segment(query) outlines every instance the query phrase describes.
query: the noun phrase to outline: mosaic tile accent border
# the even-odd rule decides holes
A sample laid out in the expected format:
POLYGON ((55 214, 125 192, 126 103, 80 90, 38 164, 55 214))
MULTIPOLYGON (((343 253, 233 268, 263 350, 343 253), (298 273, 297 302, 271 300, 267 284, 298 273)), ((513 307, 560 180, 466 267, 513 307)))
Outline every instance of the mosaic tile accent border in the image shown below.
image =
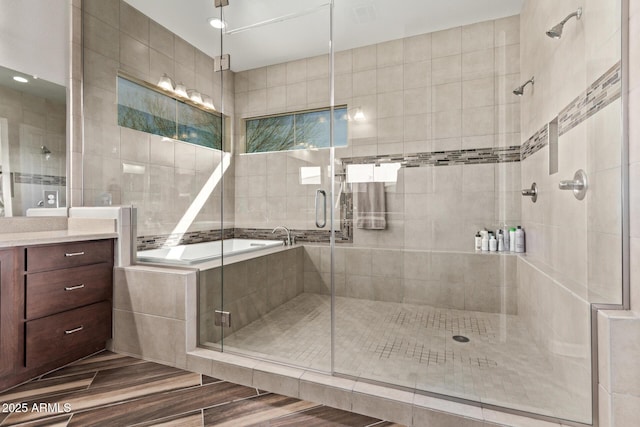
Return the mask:
MULTIPOLYGON (((198 243, 235 238, 266 240, 282 239, 286 238, 286 234, 280 230, 276 233, 272 233, 272 229, 248 228, 236 228, 232 229, 225 229, 223 238, 221 230, 210 230, 186 233, 182 236, 178 234, 166 235, 138 236, 136 243, 138 251, 188 244, 198 243)), ((328 243, 330 240, 330 231, 326 230, 297 230, 291 229, 291 235, 294 236, 297 242, 324 242, 328 243)), ((343 229, 335 233, 336 242, 352 242, 351 229, 351 220, 343 221, 343 229)))
POLYGON ((15 184, 28 184, 43 185, 47 185, 66 186, 66 177, 62 176, 43 175, 35 174, 28 174, 24 173, 14 172, 13 175, 15 184))
POLYGON ((520 148, 521 161, 525 159, 541 149, 548 144, 548 130, 550 126, 546 125, 538 131, 526 141, 522 145, 520 148))
POLYGON ((345 158, 342 159, 343 165, 354 164, 368 164, 401 163, 401 167, 449 166, 456 165, 483 164, 492 164, 499 163, 516 162, 520 161, 520 145, 515 146, 479 148, 475 149, 457 150, 426 152, 414 153, 405 155, 401 154, 368 156, 345 158))
MULTIPOLYGON (((561 136, 577 126, 616 100, 621 97, 621 64, 618 62, 587 88, 587 90, 577 97, 566 107, 562 110, 558 116, 558 135, 561 136)), ((548 145, 548 125, 545 125, 527 140, 523 144, 521 148, 521 160, 524 160, 547 145, 548 145)))
MULTIPOLYGON (((236 228, 234 236, 236 238, 259 239, 285 239, 287 234, 282 231, 273 234, 271 229, 245 228, 236 228)), ((296 242, 330 242, 330 230, 296 230, 292 229, 291 232, 292 237, 295 236, 296 242)), ((335 235, 336 241, 348 241, 348 237, 346 238, 342 231, 336 231, 335 235)))
POLYGON ((562 135, 575 127, 617 99, 621 96, 621 64, 618 62, 587 88, 585 92, 580 95, 561 111, 558 118, 558 134, 562 135))
POLYGON ((229 239, 234 237, 234 229, 225 229, 224 233, 219 229, 214 230, 209 230, 190 232, 183 234, 173 234, 141 236, 137 237, 136 242, 137 250, 143 250, 156 249, 162 247, 169 247, 181 245, 221 240, 222 239, 229 239))

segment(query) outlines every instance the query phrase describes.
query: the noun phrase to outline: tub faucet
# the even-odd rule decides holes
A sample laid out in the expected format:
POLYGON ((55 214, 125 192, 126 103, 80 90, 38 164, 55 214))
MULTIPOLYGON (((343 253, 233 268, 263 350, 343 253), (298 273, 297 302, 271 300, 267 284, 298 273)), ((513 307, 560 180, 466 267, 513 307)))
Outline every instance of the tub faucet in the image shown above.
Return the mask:
POLYGON ((286 227, 282 226, 278 226, 273 229, 272 233, 274 233, 279 229, 283 229, 287 234, 287 238, 285 242, 285 245, 290 246, 292 245, 292 240, 290 230, 286 227))

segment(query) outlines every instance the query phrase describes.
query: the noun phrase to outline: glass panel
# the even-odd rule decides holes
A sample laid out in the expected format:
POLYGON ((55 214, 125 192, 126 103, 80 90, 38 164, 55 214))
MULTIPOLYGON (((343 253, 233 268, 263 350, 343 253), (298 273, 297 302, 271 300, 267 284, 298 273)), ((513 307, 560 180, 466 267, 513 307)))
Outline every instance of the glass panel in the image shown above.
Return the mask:
MULTIPOLYGON (((315 8, 316 2, 304 1, 291 6, 277 1, 267 9, 256 9, 242 2, 233 2, 222 10, 228 26, 222 37, 226 46, 254 46, 258 52, 269 54, 264 57, 249 55, 244 49, 234 49, 231 62, 235 83, 224 104, 234 106, 234 130, 230 203, 225 200, 225 225, 233 228, 233 251, 224 250, 222 286, 223 294, 221 307, 232 315, 230 328, 216 329, 209 318, 200 318, 201 346, 212 348, 222 343, 223 351, 270 359, 289 364, 330 371, 331 298, 330 235, 331 183, 330 167, 331 150, 316 150, 330 145, 330 111, 319 111, 330 106, 328 49, 329 19, 328 7, 315 8), (306 28, 304 53, 294 57, 277 49, 301 30, 306 28), (286 19, 266 25, 262 23, 285 15, 286 19), (295 241, 290 247, 282 244, 288 240, 295 241), (268 89, 270 95, 266 103, 264 96, 268 89), (312 75, 314 83, 305 83, 312 75)), ((206 292, 215 296, 220 286, 209 272, 200 272, 200 301, 206 292)), ((201 314, 212 310, 201 302, 201 314)))
POLYGON ((444 22, 448 13, 414 3, 410 15, 389 25, 386 38, 377 31, 367 32, 367 21, 400 12, 394 5, 358 8, 361 24, 355 32, 351 2, 335 2, 336 101, 359 108, 359 120, 350 121, 348 150, 336 149, 336 164, 346 175, 341 189, 353 198, 353 245, 336 245, 336 289, 335 373, 579 422, 592 423, 590 303, 598 302, 621 303, 620 162, 620 2, 583 5, 581 20, 574 16, 566 22, 561 40, 550 40, 543 31, 576 10, 548 0, 514 2, 485 1, 483 17, 444 22), (474 235, 493 235, 496 249, 524 232, 523 251, 484 251, 475 249, 474 235), (590 180, 585 199, 580 200, 558 186, 580 169, 585 170, 590 180), (396 182, 375 172, 396 161, 399 165, 396 182), (538 190, 537 202, 521 194, 535 182, 538 190), (374 187, 381 179, 384 189, 374 187))

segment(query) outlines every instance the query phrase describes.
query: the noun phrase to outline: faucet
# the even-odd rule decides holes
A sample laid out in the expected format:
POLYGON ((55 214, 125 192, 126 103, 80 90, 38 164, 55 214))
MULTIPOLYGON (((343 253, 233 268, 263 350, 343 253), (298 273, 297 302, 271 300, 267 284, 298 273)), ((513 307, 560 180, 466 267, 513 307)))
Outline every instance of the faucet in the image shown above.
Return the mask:
MULTIPOLYGON (((272 231, 272 233, 274 233, 279 229, 283 229, 287 234, 287 240, 285 241, 285 245, 287 246, 291 246, 294 240, 292 240, 291 234, 290 230, 286 227, 282 226, 276 226, 272 231)), ((295 239, 295 236, 292 238, 295 239)))

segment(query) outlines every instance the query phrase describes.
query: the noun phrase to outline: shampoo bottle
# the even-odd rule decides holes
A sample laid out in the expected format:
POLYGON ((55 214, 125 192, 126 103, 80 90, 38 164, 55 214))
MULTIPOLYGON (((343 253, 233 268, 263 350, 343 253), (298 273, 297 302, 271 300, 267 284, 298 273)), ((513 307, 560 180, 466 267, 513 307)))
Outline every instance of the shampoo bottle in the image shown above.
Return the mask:
POLYGON ((502 230, 499 230, 498 235, 497 242, 498 247, 497 249, 499 252, 503 252, 505 249, 504 239, 503 232, 502 230))
POLYGON ((489 241, 489 247, 491 252, 493 252, 497 251, 497 241, 494 235, 491 235, 491 239, 489 241))
POLYGON ((503 229, 504 249, 505 251, 509 251, 510 249, 510 236, 509 227, 508 227, 505 225, 503 229))
POLYGON ((488 233, 482 236, 481 245, 481 250, 484 251, 488 251, 489 249, 489 242, 488 233))
POLYGON ((520 227, 522 226, 518 226, 515 232, 515 252, 518 253, 524 253, 525 251, 525 235, 524 230, 520 227))
POLYGON ((513 227, 509 229, 509 250, 510 252, 514 252, 516 251, 515 246, 515 236, 516 228, 513 228, 513 227))
POLYGON ((475 250, 479 251, 480 250, 482 249, 482 238, 480 234, 480 232, 477 232, 475 236, 475 250))

